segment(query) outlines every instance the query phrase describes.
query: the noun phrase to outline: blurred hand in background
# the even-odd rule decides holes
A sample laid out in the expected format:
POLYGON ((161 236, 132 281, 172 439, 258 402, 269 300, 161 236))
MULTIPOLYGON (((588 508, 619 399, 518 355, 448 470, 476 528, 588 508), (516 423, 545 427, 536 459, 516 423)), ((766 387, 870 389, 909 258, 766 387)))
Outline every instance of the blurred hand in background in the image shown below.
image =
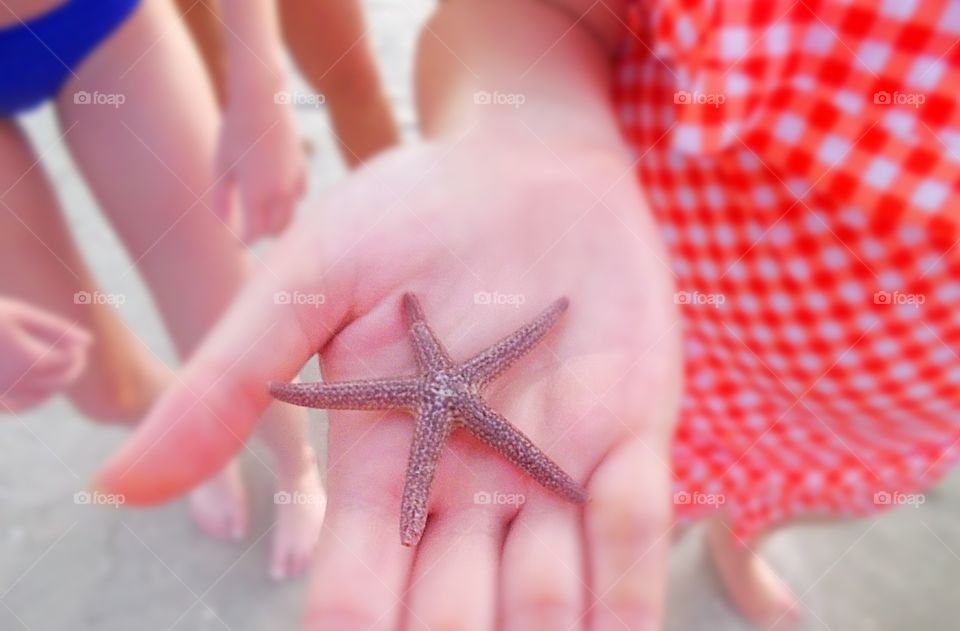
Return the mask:
POLYGON ((0 410, 19 412, 42 402, 75 379, 83 370, 86 364, 87 351, 91 341, 89 334, 75 324, 21 302, 0 298, 0 410))
POLYGON ((227 64, 226 102, 215 171, 219 176, 214 194, 215 207, 222 220, 230 220, 234 201, 239 201, 241 237, 249 245, 264 236, 277 234, 288 225, 297 202, 304 195, 306 184, 305 158, 291 104, 291 93, 286 85, 283 57, 275 6, 272 1, 223 0, 224 22, 229 25, 230 36, 226 38, 227 64))
MULTIPOLYGON (((282 41, 297 70, 312 92, 282 90, 277 93, 278 99, 295 106, 314 108, 324 107, 330 119, 332 133, 345 163, 350 167, 360 166, 379 152, 397 143, 400 137, 390 98, 381 79, 362 0, 305 0, 289 1, 257 0, 274 6, 280 20, 282 41)), ((226 0, 176 0, 180 10, 201 53, 221 105, 228 105, 231 90, 251 76, 265 75, 268 84, 277 82, 283 74, 259 56, 243 55, 241 50, 228 55, 228 40, 237 40, 237 31, 224 25, 223 5, 226 0), (243 64, 238 70, 237 61, 243 64)), ((244 95, 234 93, 234 101, 244 95)))

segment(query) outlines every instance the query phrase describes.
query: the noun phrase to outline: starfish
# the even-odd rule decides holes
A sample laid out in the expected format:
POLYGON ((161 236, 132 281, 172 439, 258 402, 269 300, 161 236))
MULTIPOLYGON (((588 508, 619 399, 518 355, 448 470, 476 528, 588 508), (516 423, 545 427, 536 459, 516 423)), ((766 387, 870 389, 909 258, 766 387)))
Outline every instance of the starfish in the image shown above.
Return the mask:
POLYGON ((463 428, 524 471, 541 485, 574 503, 585 503, 587 493, 526 436, 486 403, 479 395, 484 388, 540 342, 569 306, 566 298, 558 299, 536 318, 490 347, 462 363, 455 363, 426 322, 421 306, 413 294, 405 293, 401 300, 409 326, 409 334, 419 368, 419 375, 360 381, 270 384, 269 391, 276 399, 304 407, 361 410, 404 409, 415 415, 415 425, 401 501, 400 533, 402 545, 411 546, 419 543, 426 525, 429 494, 443 446, 453 429, 463 428))

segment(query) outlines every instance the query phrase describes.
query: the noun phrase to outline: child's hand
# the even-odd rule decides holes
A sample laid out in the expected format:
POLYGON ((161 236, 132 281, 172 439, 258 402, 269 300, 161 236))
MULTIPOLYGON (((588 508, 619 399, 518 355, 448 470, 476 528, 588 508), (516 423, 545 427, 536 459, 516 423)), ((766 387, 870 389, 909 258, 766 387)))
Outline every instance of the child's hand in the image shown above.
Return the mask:
POLYGON ((84 369, 91 336, 78 326, 23 303, 0 298, 0 410, 18 412, 38 404, 74 380, 84 369))
POLYGON ((569 296, 571 308, 544 344, 507 373, 486 393, 489 401, 590 491, 586 509, 566 504, 527 479, 515 467, 461 431, 453 435, 441 461, 431 498, 432 518, 416 551, 399 546, 399 501, 413 421, 403 413, 331 412, 328 451, 329 502, 308 610, 309 629, 493 628, 499 611, 506 629, 653 629, 659 624, 670 516, 668 447, 680 392, 679 324, 674 309, 671 279, 653 223, 633 181, 629 160, 549 141, 549 150, 526 133, 503 135, 488 129, 459 142, 403 148, 388 154, 332 191, 315 213, 281 239, 266 264, 185 370, 182 385, 163 398, 126 448, 105 467, 98 484, 136 504, 162 501, 182 492, 217 470, 243 445, 268 400, 265 383, 290 380, 318 348, 326 381, 391 376, 416 371, 399 304, 401 292, 416 291, 437 334, 458 361, 497 340, 559 296, 569 296))
POLYGON ((217 160, 216 173, 219 178, 214 195, 215 210, 224 221, 229 221, 234 200, 239 200, 241 215, 241 238, 249 245, 264 236, 279 234, 289 222, 297 201, 302 197, 305 189, 305 168, 303 152, 291 107, 268 90, 252 88, 249 96, 233 98, 225 113, 217 160))

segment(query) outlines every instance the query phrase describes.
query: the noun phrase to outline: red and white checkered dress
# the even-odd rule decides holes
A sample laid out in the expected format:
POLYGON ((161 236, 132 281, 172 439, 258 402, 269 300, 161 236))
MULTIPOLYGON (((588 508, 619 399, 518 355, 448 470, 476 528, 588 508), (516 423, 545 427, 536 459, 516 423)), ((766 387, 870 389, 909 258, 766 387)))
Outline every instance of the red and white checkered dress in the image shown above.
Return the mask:
POLYGON ((687 387, 673 451, 677 516, 692 520, 721 506, 745 540, 796 516, 859 515, 908 501, 938 480, 957 458, 960 435, 960 242, 960 0, 716 0, 648 0, 634 2, 624 18, 633 31, 617 63, 616 102, 624 131, 638 154, 638 174, 668 243, 684 318, 687 387))

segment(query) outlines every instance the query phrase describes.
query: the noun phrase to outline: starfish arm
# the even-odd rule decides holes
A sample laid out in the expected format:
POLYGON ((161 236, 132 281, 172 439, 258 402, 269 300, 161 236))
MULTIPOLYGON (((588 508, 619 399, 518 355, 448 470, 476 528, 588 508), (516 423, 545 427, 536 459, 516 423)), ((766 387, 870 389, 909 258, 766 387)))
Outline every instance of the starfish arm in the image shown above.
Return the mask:
POLYGON ((453 425, 451 415, 441 401, 424 406, 418 413, 410 450, 401 503, 400 527, 401 543, 406 546, 416 545, 420 540, 425 529, 430 491, 439 459, 444 445, 453 425))
POLYGON ((531 440, 499 414, 476 396, 462 398, 458 403, 458 410, 462 416, 465 427, 478 439, 496 450, 504 457, 523 470, 541 485, 574 503, 584 503, 588 496, 585 490, 534 444, 531 440))
POLYGON ((418 365, 425 371, 434 371, 451 367, 453 363, 446 351, 425 320, 421 305, 413 293, 405 293, 402 298, 403 307, 408 321, 410 333, 418 365))
POLYGON ((468 360, 461 368, 461 373, 465 379, 481 388, 504 372, 517 360, 528 352, 541 341, 566 310, 569 304, 568 298, 561 298, 554 302, 536 318, 499 342, 468 360))
POLYGON ((326 409, 342 409, 369 410, 416 407, 420 399, 420 380, 415 378, 390 379, 328 383, 317 382, 304 384, 294 383, 273 383, 269 385, 269 392, 275 399, 303 407, 326 409))

